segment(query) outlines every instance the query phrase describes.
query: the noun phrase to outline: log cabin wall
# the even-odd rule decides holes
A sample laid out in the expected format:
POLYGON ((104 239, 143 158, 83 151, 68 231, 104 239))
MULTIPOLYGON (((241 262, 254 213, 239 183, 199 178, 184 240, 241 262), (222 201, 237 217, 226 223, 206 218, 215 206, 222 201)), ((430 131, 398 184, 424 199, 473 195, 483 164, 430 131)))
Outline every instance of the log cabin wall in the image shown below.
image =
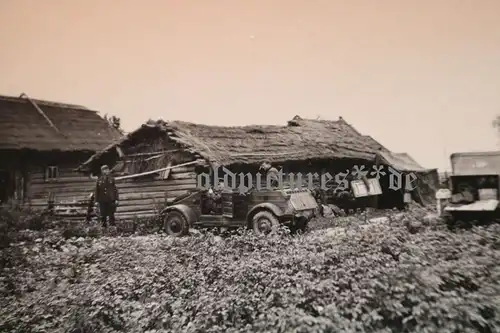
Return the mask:
POLYGON ((95 187, 95 180, 88 176, 83 175, 73 170, 78 166, 78 162, 72 164, 68 164, 48 166, 30 166, 26 176, 29 186, 27 189, 27 197, 25 201, 25 205, 34 209, 44 209, 48 207, 49 201, 53 201, 55 206, 82 202, 88 200, 95 187))
POLYGON ((85 216, 86 210, 86 204, 96 181, 73 170, 92 153, 71 152, 55 153, 24 151, 1 152, 2 162, 0 168, 6 171, 10 185, 8 189, 8 198, 11 205, 38 210, 48 209, 50 200, 56 207, 65 206, 64 210, 70 210, 72 216, 85 216))
POLYGON ((172 169, 167 179, 162 179, 157 176, 132 178, 116 181, 117 187, 119 192, 120 202, 116 212, 116 219, 127 219, 135 217, 146 217, 155 215, 165 206, 167 202, 191 190, 196 189, 197 183, 195 169, 195 165, 191 166, 181 167, 172 169))
POLYGON ((109 156, 106 161, 113 169, 119 194, 119 203, 115 215, 117 219, 130 219, 136 217, 148 217, 155 216, 167 203, 197 187, 196 164, 177 167, 173 166, 196 161, 196 157, 182 150, 163 135, 158 138, 151 139, 147 137, 132 141, 119 147, 120 154, 109 155, 115 157, 113 161, 109 156), (169 164, 174 167, 168 171, 142 175, 140 174, 150 172, 167 167, 169 164))
MULTIPOLYGON (((196 188, 196 180, 195 166, 191 165, 172 169, 167 179, 162 179, 161 175, 155 175, 118 180, 116 182, 120 198, 120 202, 116 212, 116 218, 127 219, 137 216, 142 217, 153 216, 166 205, 167 200, 171 200, 196 188)), ((54 204, 60 210, 68 210, 70 206, 72 210, 65 213, 75 218, 85 218, 89 196, 95 191, 96 179, 74 171, 77 164, 57 166, 58 172, 56 177, 47 177, 47 168, 31 166, 28 173, 29 185, 25 206, 34 209, 46 209, 50 200, 54 200, 54 204)), ((62 213, 58 215, 66 215, 62 213)))
POLYGON ((51 208, 54 215, 70 220, 84 220, 87 215, 90 196, 93 192, 95 187, 95 180, 88 175, 81 174, 75 170, 81 163, 90 157, 91 152, 76 152, 34 152, 26 157, 25 179, 26 189, 26 193, 24 201, 24 206, 36 210, 51 208))

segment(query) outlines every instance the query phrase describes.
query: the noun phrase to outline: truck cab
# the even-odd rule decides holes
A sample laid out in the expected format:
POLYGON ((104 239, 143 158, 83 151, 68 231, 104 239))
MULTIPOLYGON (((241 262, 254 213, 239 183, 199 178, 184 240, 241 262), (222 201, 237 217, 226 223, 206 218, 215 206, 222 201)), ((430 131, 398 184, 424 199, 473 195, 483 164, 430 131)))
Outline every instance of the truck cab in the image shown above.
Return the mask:
POLYGON ((449 194, 440 214, 451 222, 458 220, 475 220, 494 219, 498 217, 499 213, 498 207, 500 200, 500 152, 471 152, 467 153, 455 153, 451 155, 452 174, 449 178, 449 194))

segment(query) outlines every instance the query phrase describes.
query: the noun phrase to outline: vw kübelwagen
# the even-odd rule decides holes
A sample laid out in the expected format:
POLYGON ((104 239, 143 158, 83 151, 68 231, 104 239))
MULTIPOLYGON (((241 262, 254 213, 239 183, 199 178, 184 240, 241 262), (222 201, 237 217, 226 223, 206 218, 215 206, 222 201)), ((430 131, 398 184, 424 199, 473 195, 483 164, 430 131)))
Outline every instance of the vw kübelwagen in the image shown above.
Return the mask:
POLYGON ((167 234, 178 237, 188 233, 189 228, 199 227, 230 228, 248 227, 258 234, 267 234, 273 232, 281 225, 288 226, 292 232, 305 231, 309 222, 313 217, 318 206, 314 198, 308 189, 278 189, 274 190, 268 189, 257 190, 253 189, 246 193, 241 193, 237 190, 224 190, 221 195, 221 200, 215 209, 208 209, 205 204, 209 198, 209 191, 199 189, 178 198, 164 209, 161 214, 164 222, 164 229, 167 234))
POLYGON ((448 180, 450 190, 445 198, 437 198, 444 201, 440 205, 440 214, 447 219, 450 224, 456 221, 485 220, 497 218, 499 216, 500 164, 500 152, 469 152, 467 153, 455 153, 451 155, 452 173, 448 180))

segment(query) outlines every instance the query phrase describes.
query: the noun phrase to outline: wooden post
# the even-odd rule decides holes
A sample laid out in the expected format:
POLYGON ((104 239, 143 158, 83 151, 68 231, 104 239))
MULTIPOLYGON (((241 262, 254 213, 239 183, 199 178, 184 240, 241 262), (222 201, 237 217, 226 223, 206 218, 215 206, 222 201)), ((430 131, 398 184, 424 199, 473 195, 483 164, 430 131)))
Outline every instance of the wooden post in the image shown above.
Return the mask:
POLYGON ((125 155, 122 149, 118 146, 114 147, 116 148, 117 153, 120 158, 123 158, 125 155))
POLYGON ((29 207, 31 207, 31 198, 32 194, 31 187, 31 180, 32 176, 29 168, 27 168, 24 172, 24 189, 25 195, 24 200, 24 204, 28 206, 29 207))
POLYGON ((16 203, 16 176, 15 169, 11 169, 9 170, 8 189, 8 201, 10 201, 11 205, 16 203))

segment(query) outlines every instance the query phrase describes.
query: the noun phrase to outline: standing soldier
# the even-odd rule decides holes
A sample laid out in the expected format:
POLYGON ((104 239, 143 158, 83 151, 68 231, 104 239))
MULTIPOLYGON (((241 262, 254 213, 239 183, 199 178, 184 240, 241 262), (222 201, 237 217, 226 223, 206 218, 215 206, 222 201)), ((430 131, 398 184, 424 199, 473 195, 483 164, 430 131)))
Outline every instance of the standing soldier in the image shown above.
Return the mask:
POLYGON ((101 174, 97 181, 95 193, 95 201, 99 204, 101 220, 103 227, 107 227, 107 217, 111 225, 115 226, 115 216, 114 216, 118 202, 118 191, 116 186, 114 177, 110 173, 109 167, 106 165, 101 166, 101 174))

